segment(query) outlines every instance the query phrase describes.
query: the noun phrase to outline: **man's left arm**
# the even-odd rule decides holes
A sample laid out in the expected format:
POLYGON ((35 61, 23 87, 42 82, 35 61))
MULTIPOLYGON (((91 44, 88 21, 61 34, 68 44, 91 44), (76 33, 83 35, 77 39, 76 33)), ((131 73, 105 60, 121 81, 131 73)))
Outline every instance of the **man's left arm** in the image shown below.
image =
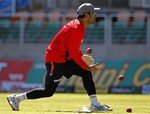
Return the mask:
POLYGON ((80 48, 81 42, 82 44, 83 36, 82 38, 83 34, 80 30, 81 29, 74 29, 70 32, 73 32, 71 34, 71 38, 68 45, 69 45, 69 56, 74 59, 75 62, 80 65, 83 69, 87 69, 88 67, 88 65, 84 62, 82 58, 83 54, 81 49, 80 48))

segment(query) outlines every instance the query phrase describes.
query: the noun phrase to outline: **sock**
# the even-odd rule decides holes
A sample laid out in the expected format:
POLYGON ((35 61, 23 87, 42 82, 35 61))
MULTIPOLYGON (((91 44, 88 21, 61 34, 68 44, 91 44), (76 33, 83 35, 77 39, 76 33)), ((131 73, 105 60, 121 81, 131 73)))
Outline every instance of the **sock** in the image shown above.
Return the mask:
POLYGON ((27 99, 26 93, 23 93, 21 94, 14 96, 20 101, 27 99))
POLYGON ((91 104, 95 105, 99 105, 100 103, 98 101, 96 94, 91 95, 89 96, 91 103, 91 104))

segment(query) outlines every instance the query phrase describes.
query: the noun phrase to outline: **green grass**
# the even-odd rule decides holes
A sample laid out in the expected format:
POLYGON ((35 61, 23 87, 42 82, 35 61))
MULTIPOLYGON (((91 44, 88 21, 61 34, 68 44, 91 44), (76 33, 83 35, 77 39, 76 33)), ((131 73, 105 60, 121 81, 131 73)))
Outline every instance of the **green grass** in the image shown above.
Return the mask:
MULTIPOLYGON (((20 102, 20 111, 12 111, 8 103, 7 104, 6 96, 11 93, 0 93, 0 114, 73 114, 73 112, 72 111, 76 109, 82 109, 82 106, 84 106, 88 107, 90 103, 89 100, 88 96, 85 94, 70 94, 65 93, 58 94, 60 93, 55 93, 53 97, 49 98, 45 98, 33 100, 28 100, 20 102)), ((98 94, 98 98, 101 102, 106 104, 110 106, 114 110, 111 112, 102 112, 100 113, 109 114, 127 114, 126 111, 126 110, 129 106, 133 110, 132 114, 150 114, 150 95, 142 95, 118 94, 98 94)))

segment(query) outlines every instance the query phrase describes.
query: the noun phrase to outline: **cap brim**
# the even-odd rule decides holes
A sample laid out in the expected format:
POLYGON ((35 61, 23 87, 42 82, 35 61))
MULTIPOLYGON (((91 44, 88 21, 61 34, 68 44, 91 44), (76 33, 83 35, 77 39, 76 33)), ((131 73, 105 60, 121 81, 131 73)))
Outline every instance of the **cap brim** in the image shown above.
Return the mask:
POLYGON ((101 9, 99 8, 94 8, 94 11, 99 11, 101 9))

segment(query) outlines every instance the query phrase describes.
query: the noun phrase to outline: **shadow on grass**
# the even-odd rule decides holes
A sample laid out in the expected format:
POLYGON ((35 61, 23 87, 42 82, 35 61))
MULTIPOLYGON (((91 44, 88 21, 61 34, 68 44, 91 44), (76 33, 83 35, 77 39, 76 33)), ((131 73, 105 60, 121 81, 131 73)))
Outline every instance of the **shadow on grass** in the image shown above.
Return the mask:
MULTIPOLYGON (((70 111, 72 110, 48 110, 44 109, 46 110, 35 110, 38 112, 56 112, 69 113, 78 113, 73 111, 75 110, 70 111)), ((88 113, 112 113, 114 111, 102 111, 100 112, 85 112, 88 113)), ((86 113, 84 112, 78 112, 81 113, 86 113)))
POLYGON ((48 110, 44 109, 46 110, 35 110, 38 112, 68 112, 69 113, 74 111, 66 110, 48 110))

